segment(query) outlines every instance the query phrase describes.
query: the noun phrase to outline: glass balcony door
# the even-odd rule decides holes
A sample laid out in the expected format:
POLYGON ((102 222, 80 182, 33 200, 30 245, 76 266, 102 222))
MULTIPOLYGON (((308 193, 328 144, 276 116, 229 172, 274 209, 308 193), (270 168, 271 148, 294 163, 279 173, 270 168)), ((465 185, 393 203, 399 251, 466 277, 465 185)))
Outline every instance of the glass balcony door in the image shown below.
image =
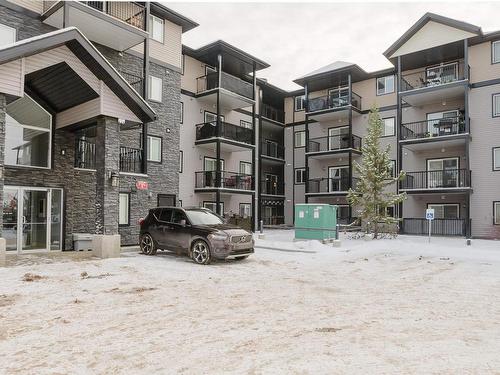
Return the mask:
POLYGON ((347 180, 348 182, 349 174, 349 166, 345 166, 341 167, 329 167, 329 192, 338 192, 347 190, 346 185, 347 180))
POLYGON ((447 126, 442 126, 444 123, 443 119, 449 119, 448 124, 453 125, 453 121, 458 123, 459 110, 453 110, 451 111, 439 112, 427 114, 427 120, 428 132, 434 136, 442 135, 448 133, 452 133, 452 129, 447 126))
POLYGON ((349 131, 349 126, 344 127, 328 128, 328 142, 329 150, 337 150, 348 147, 347 143, 348 139, 349 131))
POLYGON ((438 159, 428 160, 427 165, 427 176, 428 188, 445 188, 458 187, 458 172, 459 174, 458 166, 459 158, 448 158, 444 159, 438 159))
POLYGON ((333 89, 329 90, 328 95, 329 93, 330 108, 334 108, 346 106, 350 103, 348 103, 349 93, 349 89, 350 88, 346 87, 345 88, 333 89))

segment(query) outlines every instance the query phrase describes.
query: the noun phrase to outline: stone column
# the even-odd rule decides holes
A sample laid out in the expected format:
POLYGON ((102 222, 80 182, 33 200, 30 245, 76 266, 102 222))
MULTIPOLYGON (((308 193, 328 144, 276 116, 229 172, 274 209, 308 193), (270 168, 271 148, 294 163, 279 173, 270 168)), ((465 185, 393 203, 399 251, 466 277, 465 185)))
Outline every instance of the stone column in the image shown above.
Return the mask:
POLYGON ((96 202, 95 235, 93 241, 93 249, 96 255, 102 257, 120 256, 120 237, 118 233, 119 193, 119 186, 112 186, 112 174, 119 174, 119 153, 120 149, 119 126, 117 119, 103 116, 97 120, 96 133, 96 202))

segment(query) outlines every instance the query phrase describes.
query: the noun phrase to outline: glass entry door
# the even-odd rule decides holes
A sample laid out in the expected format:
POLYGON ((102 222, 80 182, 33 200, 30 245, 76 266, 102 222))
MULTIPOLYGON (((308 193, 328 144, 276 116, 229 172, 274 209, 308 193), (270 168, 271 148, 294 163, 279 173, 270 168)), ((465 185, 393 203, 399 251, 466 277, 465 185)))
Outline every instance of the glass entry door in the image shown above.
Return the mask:
POLYGON ((445 159, 434 159, 428 160, 427 165, 428 184, 428 188, 449 188, 458 187, 458 166, 459 162, 458 158, 447 158, 445 159))
POLYGON ((52 250, 61 250, 62 240, 62 219, 63 195, 61 189, 14 187, 5 187, 3 202, 4 208, 3 217, 4 221, 3 232, 7 240, 7 249, 10 251, 15 251, 19 253, 26 252, 42 252, 52 250))

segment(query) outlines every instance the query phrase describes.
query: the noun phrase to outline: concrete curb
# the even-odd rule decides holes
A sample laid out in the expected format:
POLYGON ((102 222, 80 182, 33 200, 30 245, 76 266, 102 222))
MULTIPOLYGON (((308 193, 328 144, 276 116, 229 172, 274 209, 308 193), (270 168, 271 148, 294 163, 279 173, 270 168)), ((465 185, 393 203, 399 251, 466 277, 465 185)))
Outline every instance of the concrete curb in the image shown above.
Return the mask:
POLYGON ((262 249, 280 251, 284 252, 301 253, 306 253, 313 254, 317 253, 316 251, 300 250, 285 249, 276 247, 264 246, 255 246, 256 249, 262 249))

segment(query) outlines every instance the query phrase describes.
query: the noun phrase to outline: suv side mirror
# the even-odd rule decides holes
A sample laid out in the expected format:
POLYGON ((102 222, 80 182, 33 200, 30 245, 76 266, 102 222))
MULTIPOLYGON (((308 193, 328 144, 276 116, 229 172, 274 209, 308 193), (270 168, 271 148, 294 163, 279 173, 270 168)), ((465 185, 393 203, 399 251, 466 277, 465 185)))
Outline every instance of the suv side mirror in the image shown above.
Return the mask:
POLYGON ((186 221, 187 220, 183 219, 181 220, 180 221, 180 226, 182 227, 186 227, 186 221))

